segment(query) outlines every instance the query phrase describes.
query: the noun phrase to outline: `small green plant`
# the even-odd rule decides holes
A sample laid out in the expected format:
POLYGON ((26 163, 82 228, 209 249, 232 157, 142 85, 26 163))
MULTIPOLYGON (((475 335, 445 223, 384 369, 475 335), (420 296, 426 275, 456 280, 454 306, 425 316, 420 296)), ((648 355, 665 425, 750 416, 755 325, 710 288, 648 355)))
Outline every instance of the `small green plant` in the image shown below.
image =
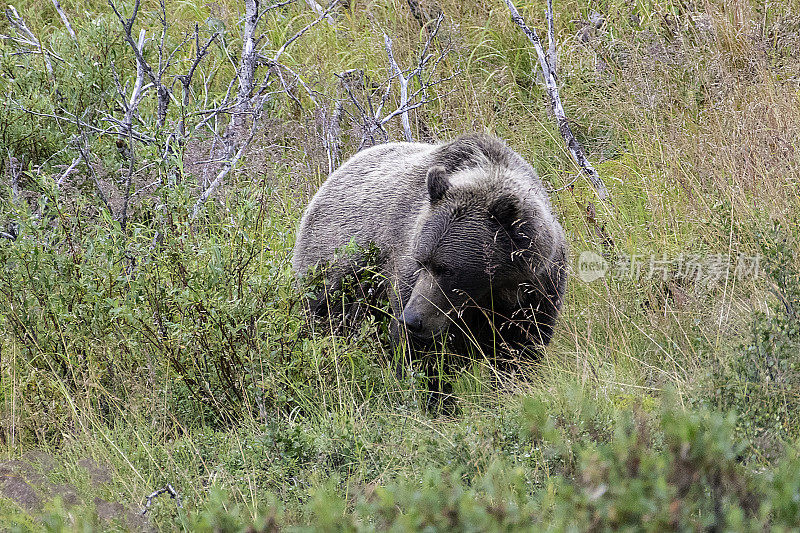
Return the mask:
POLYGON ((769 229, 756 235, 761 251, 761 264, 766 283, 774 298, 767 312, 755 312, 751 324, 751 339, 728 364, 720 369, 715 377, 719 406, 724 409, 734 409, 740 413, 739 426, 743 434, 760 443, 753 451, 770 460, 779 455, 781 441, 793 441, 799 437, 800 387, 800 299, 800 271, 798 265, 796 232, 777 222, 769 229))

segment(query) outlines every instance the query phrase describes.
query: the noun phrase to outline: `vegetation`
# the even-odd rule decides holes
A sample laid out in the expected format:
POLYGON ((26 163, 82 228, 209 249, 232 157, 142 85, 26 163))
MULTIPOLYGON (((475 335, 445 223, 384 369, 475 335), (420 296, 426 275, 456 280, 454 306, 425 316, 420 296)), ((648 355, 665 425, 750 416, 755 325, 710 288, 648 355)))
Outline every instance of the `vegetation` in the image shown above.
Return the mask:
MULTIPOLYGON (((145 29, 144 58, 158 73, 171 95, 162 121, 157 89, 146 89, 127 130, 123 127, 137 75, 137 61, 120 21, 107 3, 62 1, 74 39, 52 3, 19 0, 0 27, 0 47, 0 339, 0 521, 6 529, 25 531, 126 530, 272 531, 277 529, 346 531, 401 530, 795 530, 800 524, 800 358, 800 265, 798 261, 800 154, 800 8, 796 1, 558 1, 554 6, 560 90, 570 124, 610 191, 610 202, 598 202, 589 183, 579 176, 549 113, 535 55, 502 1, 350 0, 321 17, 302 1, 268 10, 255 32, 264 59, 256 66, 256 109, 234 114, 244 10, 234 1, 167 3, 143 2, 132 27, 133 41, 145 29), (370 121, 392 75, 382 34, 386 33, 400 67, 418 66, 427 42, 432 57, 408 83, 411 95, 425 83, 424 103, 408 112, 414 140, 441 140, 474 130, 495 133, 536 164, 570 240, 575 267, 555 339, 523 375, 498 376, 480 359, 452 377, 458 405, 452 414, 428 413, 420 375, 398 372, 380 312, 346 329, 306 321, 303 294, 288 268, 295 230, 303 207, 334 164, 383 135, 370 121), (607 262, 606 274, 588 283, 579 278, 578 257, 593 250, 607 262), (238 147, 243 155, 218 185, 208 189, 238 147), (185 76, 207 42, 205 53, 187 87, 185 76), (149 495, 169 484, 179 498, 149 495), (429 39, 440 11, 444 16, 435 38, 429 39)), ((530 26, 545 28, 544 1, 516 3, 530 26)), ((399 114, 382 125, 391 141, 405 138, 399 114)), ((401 94, 394 79, 384 109, 396 110, 401 94)), ((113 4, 128 18, 133 4, 113 4)))

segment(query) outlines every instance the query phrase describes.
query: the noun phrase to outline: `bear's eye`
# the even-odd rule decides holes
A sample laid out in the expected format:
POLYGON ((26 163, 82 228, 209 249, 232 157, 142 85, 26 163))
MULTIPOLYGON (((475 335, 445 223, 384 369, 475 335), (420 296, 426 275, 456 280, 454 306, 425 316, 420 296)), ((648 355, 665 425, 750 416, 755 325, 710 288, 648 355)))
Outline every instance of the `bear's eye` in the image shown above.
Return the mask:
POLYGON ((441 276, 448 278, 452 278, 455 274, 455 271, 451 268, 447 266, 444 266, 440 267, 440 272, 441 276))

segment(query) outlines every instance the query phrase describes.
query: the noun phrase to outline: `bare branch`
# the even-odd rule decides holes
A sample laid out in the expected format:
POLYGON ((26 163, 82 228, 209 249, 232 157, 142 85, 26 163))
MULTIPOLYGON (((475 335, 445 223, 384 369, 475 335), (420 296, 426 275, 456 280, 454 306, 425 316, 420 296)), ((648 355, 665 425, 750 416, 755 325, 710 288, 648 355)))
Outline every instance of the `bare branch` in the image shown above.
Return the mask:
POLYGON ((311 9, 321 18, 324 17, 330 25, 335 25, 335 21, 333 17, 330 13, 330 4, 327 9, 323 9, 319 3, 314 0, 306 0, 306 2, 311 9))
POLYGON ((300 75, 289 67, 284 64, 275 62, 274 66, 279 69, 285 70, 294 76, 295 80, 305 91, 307 95, 312 102, 316 107, 317 101, 313 91, 311 89, 305 82, 300 75))
MULTIPOLYGON (((144 81, 144 66, 137 62, 137 77, 126 111, 123 121, 123 132, 127 135, 128 149, 127 153, 128 161, 128 171, 125 180, 124 200, 120 220, 121 227, 124 231, 127 221, 127 214, 130 198, 132 179, 135 163, 135 149, 132 124, 133 118, 137 111, 141 100, 142 88, 144 81)), ((143 50, 145 42, 146 33, 143 28, 140 32, 137 48, 140 54, 143 50)))
POLYGON ((162 65, 161 57, 163 56, 163 46, 166 30, 166 14, 162 15, 162 38, 159 54, 160 69, 157 76, 154 72, 152 68, 144 58, 142 50, 132 36, 132 28, 140 6, 140 0, 135 0, 132 14, 130 18, 123 17, 112 0, 107 0, 123 27, 125 40, 130 46, 134 52, 136 58, 137 64, 141 66, 145 73, 156 88, 158 96, 157 111, 157 127, 160 129, 163 125, 166 114, 168 102, 170 98, 170 91, 161 81, 164 71, 169 67, 169 61, 162 65))
POLYGON ((186 138, 185 124, 186 114, 186 108, 188 107, 192 81, 195 71, 204 57, 207 53, 210 46, 217 38, 221 32, 215 32, 206 42, 203 46, 200 46, 198 25, 196 23, 194 35, 196 46, 196 54, 191 66, 187 74, 176 76, 181 83, 183 88, 183 95, 181 115, 178 125, 178 133, 182 141, 186 138))
POLYGON ((11 175, 11 195, 12 203, 16 204, 19 197, 19 176, 21 169, 21 165, 19 161, 16 157, 12 156, 10 150, 7 149, 8 159, 8 168, 11 175))
MULTIPOLYGON (((238 111, 243 114, 248 112, 251 108, 251 104, 250 97, 253 89, 255 72, 257 65, 257 56, 255 48, 256 41, 255 37, 255 33, 259 18, 259 0, 245 0, 245 19, 243 35, 243 45, 240 66, 238 70, 239 88, 237 99, 237 103, 238 111)), ((237 118, 236 123, 241 123, 242 118, 237 118)))
POLYGON ((332 0, 326 9, 320 13, 317 19, 300 30, 290 38, 281 46, 272 59, 273 62, 277 62, 288 46, 305 34, 309 30, 315 26, 329 14, 335 7, 338 3, 339 0, 332 0))
MULTIPOLYGON (((332 0, 328 7, 313 21, 297 32, 284 43, 275 53, 271 59, 265 59, 266 63, 270 66, 277 64, 280 57, 291 44, 301 37, 312 28, 321 22, 328 13, 337 5, 339 0, 332 0)), ((262 108, 267 98, 262 94, 267 90, 273 69, 269 69, 256 94, 262 96, 261 100, 259 103, 259 108, 262 108)))
POLYGON ((249 137, 243 142, 234 155, 235 143, 230 142, 226 151, 226 161, 216 177, 209 186, 202 194, 193 207, 191 219, 193 220, 197 218, 201 209, 207 200, 216 190, 223 181, 227 175, 236 165, 248 147, 254 136, 256 131, 258 122, 257 118, 258 114, 255 113, 249 137))
MULTIPOLYGON (((124 134, 128 135, 132 130, 132 126, 133 118, 138 109, 138 106, 144 94, 144 64, 137 62, 137 74, 135 84, 126 107, 126 112, 123 120, 124 134)), ((144 48, 146 33, 144 29, 141 28, 137 45, 137 51, 141 54, 144 48)))
POLYGON ((557 71, 557 60, 555 40, 554 27, 552 0, 547 0, 546 16, 548 29, 548 63, 551 71, 555 75, 557 71))
POLYGON ((413 142, 413 138, 408 115, 408 79, 404 77, 394 57, 392 47, 392 42, 388 35, 384 34, 385 45, 388 58, 392 69, 393 75, 397 78, 400 85, 400 104, 398 109, 402 109, 401 116, 402 123, 405 136, 407 142, 413 142))
POLYGON ((292 3, 296 0, 284 0, 286 1, 279 2, 266 7, 259 13, 257 22, 260 21, 261 17, 270 11, 287 5, 292 3))
POLYGON ((390 120, 396 116, 402 114, 407 116, 407 112, 415 109, 420 107, 428 102, 428 100, 424 100, 411 104, 406 103, 406 104, 399 107, 395 110, 388 114, 378 122, 382 126, 390 120))
POLYGON ((440 13, 432 30, 428 31, 428 36, 415 67, 403 70, 398 65, 393 54, 392 41, 388 35, 384 34, 385 46, 392 73, 388 81, 386 91, 376 111, 371 116, 375 118, 371 129, 381 131, 388 140, 388 137, 383 127, 387 122, 400 114, 405 138, 408 143, 413 141, 408 112, 430 102, 426 90, 445 80, 432 80, 433 71, 449 51, 449 48, 442 50, 435 62, 427 79, 423 80, 423 72, 435 55, 428 52, 439 31, 444 15, 440 13), (381 119, 381 114, 390 92, 392 80, 396 78, 400 86, 400 101, 397 108, 381 119), (416 77, 420 88, 409 96, 408 85, 416 77))
POLYGON ((74 158, 72 162, 68 167, 62 174, 60 178, 56 181, 56 185, 60 188, 63 183, 66 179, 78 165, 83 157, 79 156, 74 158))
POLYGON ((43 57, 47 71, 52 79, 53 74, 53 70, 51 62, 49 58, 49 52, 42 47, 40 42, 33 33, 27 26, 23 18, 18 13, 13 5, 9 5, 6 11, 6 16, 12 26, 18 32, 24 35, 26 39, 13 39, 19 42, 27 45, 34 46, 43 57))
POLYGON ((58 0, 52 0, 55 8, 63 22, 77 48, 80 54, 80 47, 75 33, 67 17, 58 0))
MULTIPOLYGON (((247 139, 237 147, 237 128, 228 128, 222 142, 225 148, 223 159, 225 163, 213 181, 203 192, 195 204, 192 214, 192 220, 197 217, 206 201, 217 189, 242 157, 253 138, 267 98, 272 94, 267 91, 272 72, 280 72, 281 66, 277 61, 289 46, 321 21, 337 4, 338 0, 333 0, 330 4, 317 18, 289 38, 275 53, 271 59, 266 60, 269 67, 266 75, 257 92, 257 97, 252 97, 253 91, 255 71, 260 57, 255 48, 258 41, 255 36, 256 28, 260 17, 258 0, 245 0, 245 21, 242 54, 238 72, 239 89, 234 107, 235 117, 231 124, 236 126, 241 125, 248 114, 252 117, 251 131, 247 139), (254 98, 259 98, 257 105, 253 105, 254 98)), ((200 123, 205 124, 218 114, 223 106, 221 106, 200 123)), ((310 90, 303 84, 310 95, 310 90)), ((300 77, 295 76, 301 84, 300 77)))
MULTIPOLYGON (((504 0, 512 15, 512 19, 522 30, 533 45, 538 56, 541 69, 544 77, 546 90, 561 134, 564 139, 571 154, 579 167, 589 180, 601 200, 608 200, 609 194, 605 184, 587 158, 583 147, 577 140, 571 130, 559 96, 559 91, 554 70, 546 57, 536 30, 528 27, 522 17, 514 6, 511 0, 504 0)), ((550 7, 552 2, 548 2, 550 7)))
POLYGON ((141 514, 144 515, 146 514, 150 507, 153 499, 163 494, 168 494, 175 500, 178 508, 182 508, 182 505, 180 497, 175 489, 169 483, 164 487, 156 491, 147 496, 146 503, 144 508, 141 514))
MULTIPOLYGON (((66 116, 61 116, 49 113, 38 112, 27 108, 13 98, 9 98, 10 102, 17 106, 17 108, 24 112, 35 116, 54 119, 61 122, 73 124, 90 131, 103 135, 119 135, 123 133, 122 128, 122 121, 108 116, 105 118, 117 125, 117 128, 101 128, 80 120, 77 116, 62 109, 61 111, 66 116)), ((155 142, 155 138, 134 131, 133 134, 137 141, 145 143, 151 143, 155 142)))
POLYGON ((192 135, 199 130, 207 126, 210 121, 215 119, 220 113, 227 113, 235 110, 235 104, 229 105, 232 90, 236 80, 234 77, 229 84, 226 94, 220 103, 215 109, 204 110, 194 113, 198 115, 206 115, 206 117, 194 127, 190 135, 192 135))

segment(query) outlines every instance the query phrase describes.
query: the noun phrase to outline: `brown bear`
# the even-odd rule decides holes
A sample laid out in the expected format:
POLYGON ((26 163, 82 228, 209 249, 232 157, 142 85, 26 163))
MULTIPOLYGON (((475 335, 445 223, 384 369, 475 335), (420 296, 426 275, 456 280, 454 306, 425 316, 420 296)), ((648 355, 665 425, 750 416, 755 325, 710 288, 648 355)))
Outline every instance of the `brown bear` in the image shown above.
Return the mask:
MULTIPOLYGON (((496 361, 521 353, 534 354, 550 341, 566 288, 568 248, 562 228, 553 213, 547 194, 533 167, 498 138, 474 133, 444 144, 388 143, 359 152, 328 177, 303 214, 291 263, 296 274, 303 275, 311 267, 332 262, 341 264, 337 251, 353 242, 359 246, 377 245, 380 274, 385 276, 392 316, 391 333, 396 347, 408 346, 413 357, 427 350, 438 341, 445 341, 448 348, 459 353, 480 351, 496 361)), ((325 272, 327 288, 336 287, 352 269, 335 264, 325 272)), ((313 310, 319 314, 329 312, 324 293, 313 310)))

